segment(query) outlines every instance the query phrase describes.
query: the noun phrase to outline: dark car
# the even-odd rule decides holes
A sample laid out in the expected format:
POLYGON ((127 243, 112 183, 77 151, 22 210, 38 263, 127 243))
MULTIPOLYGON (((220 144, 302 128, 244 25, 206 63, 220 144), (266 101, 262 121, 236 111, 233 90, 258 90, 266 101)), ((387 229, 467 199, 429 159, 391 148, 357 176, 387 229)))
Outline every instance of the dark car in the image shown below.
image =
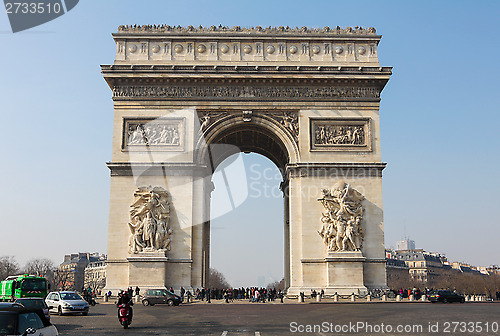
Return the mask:
POLYGON ((18 298, 20 299, 16 299, 15 303, 20 304, 27 308, 34 309, 41 309, 44 313, 47 319, 50 320, 50 316, 49 309, 44 299, 42 298, 18 298))
POLYGON ((166 304, 170 306, 178 306, 181 302, 181 298, 177 295, 176 295, 165 289, 148 289, 142 297, 142 302, 144 306, 148 306, 156 304, 166 304))
POLYGON ((432 291, 428 296, 429 301, 433 303, 440 302, 446 303, 451 302, 457 302, 464 303, 465 301, 465 297, 451 291, 445 290, 435 290, 437 291, 432 291))
POLYGON ((38 309, 31 309, 15 303, 0 303, 0 335, 14 335, 57 336, 59 335, 57 330, 45 316, 42 310, 38 309))

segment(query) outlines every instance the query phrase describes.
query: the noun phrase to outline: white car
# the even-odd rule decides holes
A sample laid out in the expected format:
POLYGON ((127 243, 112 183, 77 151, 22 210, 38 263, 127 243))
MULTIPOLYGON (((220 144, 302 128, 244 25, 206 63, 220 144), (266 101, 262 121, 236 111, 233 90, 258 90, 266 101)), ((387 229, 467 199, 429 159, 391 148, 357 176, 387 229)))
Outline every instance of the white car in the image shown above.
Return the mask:
POLYGON ((0 335, 12 336, 17 335, 52 336, 58 336, 59 334, 57 328, 53 325, 50 322, 46 317, 41 309, 30 309, 15 303, 0 303, 0 335))
POLYGON ((75 291, 60 291, 58 292, 52 292, 48 294, 45 300, 50 312, 58 313, 59 315, 70 314, 75 314, 80 313, 83 315, 88 315, 89 307, 88 303, 75 291))

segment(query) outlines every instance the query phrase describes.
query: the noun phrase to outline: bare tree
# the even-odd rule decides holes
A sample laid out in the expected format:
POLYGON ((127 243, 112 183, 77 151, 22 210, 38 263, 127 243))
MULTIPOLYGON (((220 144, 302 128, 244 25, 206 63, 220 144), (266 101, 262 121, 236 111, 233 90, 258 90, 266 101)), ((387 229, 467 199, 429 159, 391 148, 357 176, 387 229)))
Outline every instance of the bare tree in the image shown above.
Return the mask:
POLYGON ((25 272, 29 274, 46 277, 46 276, 52 274, 55 268, 56 268, 53 261, 49 259, 45 258, 36 258, 29 261, 28 261, 24 267, 25 272))
POLYGON ((269 284, 265 287, 267 288, 279 290, 282 290, 283 292, 285 286, 285 282, 284 278, 279 281, 276 281, 269 284))
POLYGON ((3 256, 1 257, 0 258, 0 281, 11 275, 15 275, 19 274, 20 270, 19 265, 13 256, 3 256))
POLYGON ((491 297, 495 297, 496 292, 500 290, 500 276, 494 274, 486 275, 488 274, 469 273, 465 273, 458 270, 450 269, 452 270, 442 270, 433 282, 429 284, 429 286, 437 289, 446 289, 455 290, 463 294, 468 294, 487 295, 491 297))
POLYGON ((413 288, 412 284, 410 274, 409 276, 408 270, 402 269, 396 269, 388 268, 387 271, 387 284, 389 288, 394 289, 402 289, 413 288))
POLYGON ((54 271, 54 288, 57 290, 74 290, 74 272, 71 270, 62 269, 58 269, 54 271))
POLYGON ((87 270, 84 274, 84 287, 85 289, 89 288, 94 292, 98 293, 99 291, 105 287, 106 283, 106 279, 105 275, 101 272, 87 272, 87 270))
POLYGON ((223 274, 217 270, 212 268, 210 268, 210 273, 209 278, 210 284, 210 288, 215 289, 226 289, 231 288, 231 286, 228 282, 223 274))
POLYGON ((52 289, 55 285, 54 278, 54 274, 57 268, 52 260, 45 258, 35 258, 28 261, 24 267, 24 272, 32 275, 41 276, 46 278, 48 283, 48 290, 52 289))
POLYGON ((85 288, 91 288, 91 291, 98 293, 99 291, 105 287, 106 283, 106 279, 102 277, 96 277, 92 278, 87 278, 85 282, 85 288))

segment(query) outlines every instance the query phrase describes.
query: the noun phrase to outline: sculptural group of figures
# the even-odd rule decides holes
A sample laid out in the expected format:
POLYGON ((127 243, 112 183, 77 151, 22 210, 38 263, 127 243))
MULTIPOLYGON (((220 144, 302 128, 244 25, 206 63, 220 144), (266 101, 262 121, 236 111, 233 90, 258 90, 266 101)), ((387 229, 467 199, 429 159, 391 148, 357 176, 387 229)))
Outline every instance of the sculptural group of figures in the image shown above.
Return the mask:
POLYGON ((131 222, 128 223, 131 233, 129 240, 129 253, 136 253, 144 251, 148 252, 153 251, 166 251, 170 250, 171 236, 173 232, 169 227, 170 209, 167 199, 168 195, 166 191, 162 188, 149 186, 140 188, 134 193, 135 199, 131 206, 130 214, 131 222))
POLYGON ((284 112, 282 116, 280 116, 281 121, 280 121, 283 126, 290 131, 293 135, 297 137, 299 133, 298 126, 298 115, 296 114, 288 113, 284 112))
POLYGON ((364 144, 364 140, 365 134, 363 125, 358 126, 322 125, 317 125, 315 131, 315 143, 322 145, 331 145, 344 144, 359 145, 364 144))
POLYGON ((128 134, 128 145, 179 145, 180 137, 178 129, 176 126, 169 125, 153 124, 139 124, 135 125, 129 125, 128 134))
POLYGON ((364 198, 360 193, 353 189, 347 183, 341 182, 331 189, 323 189, 323 198, 319 199, 326 211, 322 215, 321 220, 323 224, 322 228, 318 232, 327 246, 329 251, 358 251, 361 249, 363 240, 363 231, 361 226, 361 222, 363 217, 363 209, 361 202, 364 198))

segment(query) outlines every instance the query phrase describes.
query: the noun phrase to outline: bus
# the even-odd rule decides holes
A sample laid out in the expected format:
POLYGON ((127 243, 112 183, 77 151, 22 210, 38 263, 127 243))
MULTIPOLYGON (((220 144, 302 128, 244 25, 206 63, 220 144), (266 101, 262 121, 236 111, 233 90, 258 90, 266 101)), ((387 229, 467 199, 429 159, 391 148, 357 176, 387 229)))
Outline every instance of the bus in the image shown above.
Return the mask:
POLYGON ((9 276, 5 280, 0 282, 0 301, 14 301, 15 299, 27 297, 34 297, 45 298, 47 295, 47 282, 45 278, 33 275, 25 274, 21 275, 9 276))

